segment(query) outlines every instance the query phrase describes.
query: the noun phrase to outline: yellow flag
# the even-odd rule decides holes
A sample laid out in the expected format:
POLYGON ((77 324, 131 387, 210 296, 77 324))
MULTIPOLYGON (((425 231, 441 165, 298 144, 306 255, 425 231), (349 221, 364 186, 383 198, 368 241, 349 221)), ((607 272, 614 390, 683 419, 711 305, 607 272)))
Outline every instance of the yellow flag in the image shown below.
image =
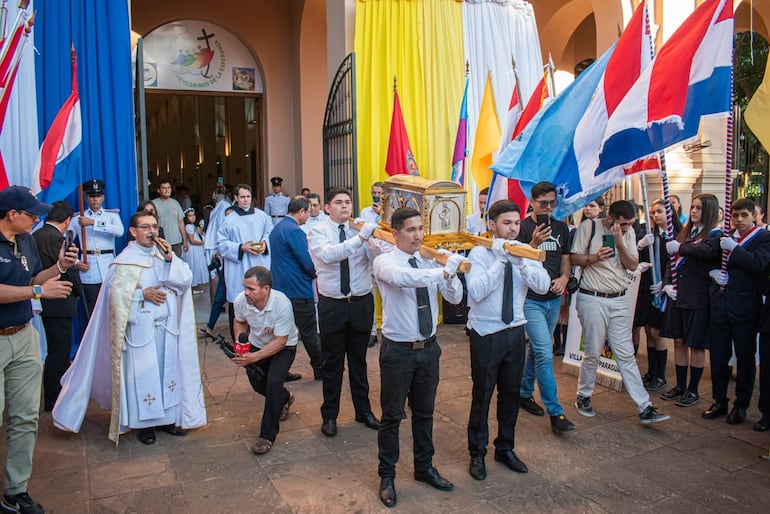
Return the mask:
POLYGON ((491 74, 488 72, 476 131, 471 162, 471 172, 478 190, 489 187, 493 173, 489 168, 493 162, 493 155, 498 149, 502 135, 500 126, 495 107, 491 83, 491 74))
POLYGON ((754 94, 745 111, 744 116, 746 123, 762 144, 766 150, 770 150, 770 59, 768 59, 763 81, 754 94))

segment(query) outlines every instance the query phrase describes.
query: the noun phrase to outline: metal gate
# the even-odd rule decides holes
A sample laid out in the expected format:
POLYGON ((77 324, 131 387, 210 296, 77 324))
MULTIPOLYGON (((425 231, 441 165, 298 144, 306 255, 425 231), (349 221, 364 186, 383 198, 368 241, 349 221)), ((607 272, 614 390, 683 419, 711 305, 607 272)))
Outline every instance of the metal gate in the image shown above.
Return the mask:
POLYGON ((323 128, 323 145, 324 189, 331 187, 346 187, 352 192, 353 206, 353 212, 359 212, 358 197, 356 131, 355 58, 354 53, 350 53, 343 61, 339 67, 332 83, 326 106, 323 128))

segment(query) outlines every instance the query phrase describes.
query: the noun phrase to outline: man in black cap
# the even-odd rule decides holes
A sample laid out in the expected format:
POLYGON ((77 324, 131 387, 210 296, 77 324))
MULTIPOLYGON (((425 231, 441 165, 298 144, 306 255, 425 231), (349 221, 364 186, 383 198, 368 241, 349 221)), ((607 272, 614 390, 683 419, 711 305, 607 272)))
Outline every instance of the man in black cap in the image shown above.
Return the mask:
POLYGON ((86 256, 78 264, 86 306, 89 317, 93 311, 101 286, 104 277, 115 256, 115 238, 124 235, 124 227, 117 209, 104 209, 105 190, 103 181, 98 179, 91 179, 82 184, 88 207, 84 213, 75 214, 68 229, 73 230, 76 239, 80 240, 82 236, 81 226, 85 228, 85 244, 81 241, 80 245, 86 256))
POLYGON ((274 225, 281 221, 288 213, 288 206, 290 201, 290 197, 282 192, 282 185, 283 179, 280 177, 274 177, 270 179, 273 193, 268 195, 265 200, 265 206, 264 210, 267 215, 271 217, 274 225))
POLYGON ((31 299, 64 299, 71 293, 72 283, 60 280, 60 275, 76 263, 77 250, 74 246, 67 249, 62 247, 55 264, 43 270, 35 242, 30 233, 36 222, 51 209, 50 205, 41 203, 27 187, 11 185, 0 192, 0 373, 5 378, 1 386, 5 388, 0 397, 0 412, 7 409, 8 419, 4 494, 0 509, 5 512, 44 513, 44 508, 27 494, 27 483, 31 473, 40 404, 42 368, 38 335, 29 322, 32 317, 31 299))

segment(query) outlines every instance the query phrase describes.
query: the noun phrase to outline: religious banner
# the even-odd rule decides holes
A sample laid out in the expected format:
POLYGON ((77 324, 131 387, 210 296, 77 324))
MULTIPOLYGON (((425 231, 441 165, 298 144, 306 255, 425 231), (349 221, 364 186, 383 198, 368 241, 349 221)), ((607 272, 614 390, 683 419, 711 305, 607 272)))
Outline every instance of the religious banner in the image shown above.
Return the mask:
MULTIPOLYGON (((572 298, 569 314, 568 331, 563 362, 574 366, 579 370, 583 356, 583 341, 582 328, 575 305, 579 299, 579 294, 574 294, 572 298)), ((601 354, 596 379, 597 384, 606 386, 618 391, 622 390, 622 378, 612 354, 609 344, 606 340, 601 354)), ((626 276, 628 283, 627 291, 625 297, 628 302, 629 310, 633 319, 638 292, 640 273, 627 271, 626 276)))
POLYGON ((144 76, 145 88, 156 89, 258 93, 263 93, 262 78, 254 58, 246 47, 232 34, 220 26, 198 20, 182 20, 168 23, 151 31, 144 39, 144 76))

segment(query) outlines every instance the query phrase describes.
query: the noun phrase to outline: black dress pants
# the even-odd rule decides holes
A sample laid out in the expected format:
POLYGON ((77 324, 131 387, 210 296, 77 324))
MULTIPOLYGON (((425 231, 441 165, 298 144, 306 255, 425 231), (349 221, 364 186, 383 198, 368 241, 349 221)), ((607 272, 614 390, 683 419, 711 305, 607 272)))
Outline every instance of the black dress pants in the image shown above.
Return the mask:
POLYGON ((318 335, 314 300, 311 298, 307 299, 294 298, 290 299, 292 304, 295 321, 299 334, 299 336, 308 354, 315 376, 320 377, 322 373, 322 366, 323 362, 320 339, 318 335))
POLYGON ((734 347, 737 362, 736 367, 736 397, 734 406, 746 409, 749 405, 754 387, 756 372, 756 363, 755 356, 756 352, 757 324, 756 320, 736 321, 729 319, 725 303, 727 299, 723 295, 712 299, 710 331, 710 362, 712 378, 712 390, 714 402, 724 405, 728 404, 727 392, 729 383, 730 375, 729 361, 734 347))
POLYGON ((414 468, 416 472, 424 472, 431 468, 434 449, 432 440, 433 418, 436 393, 439 380, 439 365, 441 350, 434 337, 421 349, 414 349, 409 345, 391 341, 384 337, 380 349, 381 401, 382 411, 381 425, 378 434, 379 460, 378 473, 381 478, 395 478, 395 470, 399 457, 399 427, 401 420, 405 418, 405 405, 408 398, 412 416, 412 425, 414 468))
POLYGON ((101 288, 101 283, 97 284, 82 284, 83 292, 83 297, 85 302, 86 308, 87 313, 90 319, 101 288))
POLYGON ((282 408, 288 398, 289 392, 284 386, 287 373, 295 358, 296 346, 282 348, 283 349, 269 358, 258 361, 256 365, 264 370, 266 377, 264 384, 260 383, 256 389, 258 393, 265 397, 264 409, 261 424, 260 437, 274 442, 279 430, 279 423, 282 408))
POLYGON ((770 417, 770 333, 764 332, 760 334, 759 353, 760 351, 759 377, 759 400, 758 407, 763 416, 770 417))
POLYGON ((374 306, 373 297, 371 293, 349 302, 320 296, 318 305, 322 355, 323 359, 323 401, 320 411, 323 420, 336 420, 339 410, 345 358, 347 358, 350 388, 355 414, 364 415, 371 412, 367 372, 366 353, 371 332, 374 306))
POLYGON ((60 380, 68 368, 72 336, 72 317, 41 317, 47 341, 47 354, 44 365, 43 379, 44 397, 44 402, 47 407, 55 403, 61 389, 60 380))
POLYGON ((496 386, 498 391, 497 400, 498 435, 494 442, 496 451, 514 450, 515 428, 519 410, 519 397, 526 352, 526 346, 523 325, 482 336, 472 329, 470 337, 471 376, 473 381, 472 400, 468 424, 468 449, 472 457, 485 456, 489 439, 488 422, 489 405, 496 386))

